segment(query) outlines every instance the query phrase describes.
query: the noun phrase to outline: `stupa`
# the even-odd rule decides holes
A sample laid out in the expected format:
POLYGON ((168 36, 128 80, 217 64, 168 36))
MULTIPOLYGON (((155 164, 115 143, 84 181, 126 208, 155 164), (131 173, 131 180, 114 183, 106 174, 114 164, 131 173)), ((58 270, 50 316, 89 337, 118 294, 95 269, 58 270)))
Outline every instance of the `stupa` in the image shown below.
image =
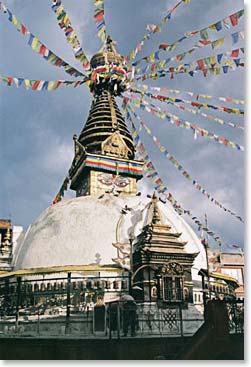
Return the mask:
MULTIPOLYGON (((70 188, 76 192, 76 197, 59 201, 49 206, 29 227, 23 239, 16 247, 14 254, 8 257, 11 261, 6 272, 0 275, 5 294, 9 294, 8 304, 9 310, 26 309, 28 315, 32 315, 33 309, 44 303, 44 318, 54 310, 66 307, 66 315, 68 322, 71 314, 85 307, 92 310, 95 303, 100 300, 106 304, 125 294, 132 294, 146 312, 160 307, 164 309, 173 304, 180 303, 188 315, 198 311, 193 304, 193 282, 201 279, 198 273, 199 269, 206 268, 206 259, 204 247, 193 230, 169 203, 164 203, 152 192, 142 196, 137 188, 137 181, 142 179, 144 162, 136 159, 136 149, 131 134, 115 99, 126 87, 126 68, 123 57, 117 53, 113 42, 109 36, 106 44, 91 60, 91 75, 90 90, 94 94, 88 118, 79 136, 74 135, 74 157, 69 172, 70 188), (18 304, 13 305, 10 300, 14 293, 18 298, 18 304)), ((80 332, 81 325, 75 332, 80 332)))

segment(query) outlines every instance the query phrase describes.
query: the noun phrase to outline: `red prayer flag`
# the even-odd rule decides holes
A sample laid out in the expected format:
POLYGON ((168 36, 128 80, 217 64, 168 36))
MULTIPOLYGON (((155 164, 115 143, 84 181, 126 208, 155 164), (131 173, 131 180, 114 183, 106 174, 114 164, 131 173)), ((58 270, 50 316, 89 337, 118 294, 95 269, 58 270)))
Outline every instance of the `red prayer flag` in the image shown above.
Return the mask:
POLYGON ((231 54, 231 57, 238 57, 239 55, 239 49, 235 49, 237 50, 233 50, 231 54))
POLYGON ((59 66, 58 67, 62 65, 63 60, 59 59, 58 59, 55 64, 55 66, 59 66))
POLYGON ((8 82, 8 86, 11 86, 13 81, 13 77, 7 77, 8 82))
POLYGON ((233 26, 236 26, 238 23, 238 16, 236 12, 234 15, 233 13, 230 17, 231 22, 233 26))
POLYGON ((25 26, 22 24, 21 25, 21 31, 23 35, 26 35, 27 30, 25 26))
POLYGON ((74 88, 78 86, 81 82, 82 81, 78 81, 74 83, 74 88))
POLYGON ((208 40, 200 40, 198 41, 204 45, 207 45, 212 43, 212 41, 208 40))
POLYGON ((42 44, 40 47, 39 54, 44 55, 45 55, 46 50, 47 50, 46 46, 42 44))
POLYGON ((87 61, 83 64, 84 68, 87 68, 89 65, 90 64, 88 60, 85 60, 87 61))
POLYGON ((94 16, 95 21, 97 22, 101 22, 102 18, 103 20, 104 15, 104 11, 103 10, 101 11, 94 16))
POLYGON ((156 63, 155 63, 151 65, 151 71, 155 71, 156 67, 156 63))
POLYGON ((160 49, 166 50, 169 46, 169 44, 160 44, 159 46, 159 50, 160 49))
POLYGON ((58 81, 55 87, 55 89, 59 88, 59 87, 62 83, 62 81, 58 81))
POLYGON ((205 67, 203 59, 201 59, 197 61, 197 63, 202 71, 203 69, 204 71, 205 67))
POLYGON ((37 90, 38 86, 39 86, 40 82, 39 80, 36 80, 33 85, 32 88, 32 90, 37 90))

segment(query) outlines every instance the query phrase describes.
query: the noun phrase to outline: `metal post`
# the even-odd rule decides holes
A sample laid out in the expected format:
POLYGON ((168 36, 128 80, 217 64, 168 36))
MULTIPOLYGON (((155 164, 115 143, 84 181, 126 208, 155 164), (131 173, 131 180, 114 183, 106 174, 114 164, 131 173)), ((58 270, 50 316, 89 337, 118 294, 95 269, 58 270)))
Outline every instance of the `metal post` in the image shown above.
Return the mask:
POLYGON ((70 271, 67 275, 67 298, 66 315, 66 322, 65 333, 67 333, 69 332, 70 320, 70 306, 71 298, 70 300, 71 283, 71 275, 70 271))
MULTIPOLYGON (((149 299, 150 303, 152 301, 151 290, 151 269, 149 264, 148 271, 148 278, 149 294, 149 299)), ((148 255, 148 262, 150 265, 150 260, 148 255)))
MULTIPOLYGON (((210 281, 210 271, 209 267, 208 252, 208 236, 205 240, 204 246, 206 254, 207 269, 208 277, 207 276, 208 280, 208 290, 209 300, 211 300, 211 296, 210 281)), ((207 229, 207 216, 205 213, 205 226, 207 229)))
POLYGON ((206 303, 206 294, 205 283, 205 279, 203 274, 202 276, 202 282, 203 296, 203 300, 204 312, 204 316, 205 318, 206 303))
POLYGON ((160 300, 161 296, 160 289, 160 276, 155 277, 157 278, 157 300, 160 300))
POLYGON ((118 301, 117 306, 117 338, 120 339, 120 304, 118 301))
POLYGON ((133 266, 133 238, 129 238, 130 246, 130 264, 129 279, 128 278, 129 282, 129 294, 132 294, 132 282, 133 266))
POLYGON ((184 336, 183 331, 183 319, 182 310, 182 306, 183 305, 179 304, 179 310, 180 324, 180 329, 181 337, 182 337, 184 336))
POLYGON ((108 307, 109 317, 109 338, 111 341, 112 336, 111 325, 111 304, 110 302, 108 307))
POLYGON ((37 333, 39 336, 40 332, 40 305, 38 308, 38 313, 37 317, 38 315, 37 322, 37 333))
POLYGON ((18 277, 17 280, 17 287, 16 304, 16 311, 15 328, 16 333, 18 329, 19 310, 21 295, 21 277, 18 277))

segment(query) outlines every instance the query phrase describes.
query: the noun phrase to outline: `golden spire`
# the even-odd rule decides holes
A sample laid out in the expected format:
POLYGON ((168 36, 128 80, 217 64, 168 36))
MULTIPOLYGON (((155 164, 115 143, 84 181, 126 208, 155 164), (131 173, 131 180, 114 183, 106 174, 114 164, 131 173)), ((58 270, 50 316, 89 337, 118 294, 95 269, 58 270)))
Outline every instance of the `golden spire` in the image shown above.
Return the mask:
POLYGON ((162 224, 162 222, 159 210, 157 203, 158 199, 154 191, 152 198, 151 204, 152 206, 152 216, 151 223, 154 224, 162 224))
POLYGON ((115 155, 122 158, 134 159, 135 148, 132 137, 128 129, 125 121, 120 111, 113 95, 108 91, 104 90, 101 95, 94 97, 87 121, 78 139, 79 143, 84 147, 87 153, 115 155))

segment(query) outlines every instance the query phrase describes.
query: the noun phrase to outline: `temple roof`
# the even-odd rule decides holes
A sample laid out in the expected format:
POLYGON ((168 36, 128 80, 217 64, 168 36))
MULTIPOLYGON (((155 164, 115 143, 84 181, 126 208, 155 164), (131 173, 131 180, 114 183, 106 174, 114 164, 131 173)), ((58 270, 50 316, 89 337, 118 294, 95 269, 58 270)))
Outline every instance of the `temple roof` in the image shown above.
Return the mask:
POLYGON ((161 213, 158 206, 158 199, 154 193, 151 201, 149 205, 149 209, 148 216, 147 225, 143 227, 142 231, 137 238, 137 240, 134 246, 136 252, 137 251, 143 249, 144 251, 168 253, 181 253, 185 254, 186 253, 185 249, 186 241, 181 240, 182 232, 175 232, 173 228, 168 224, 164 223, 161 213))

